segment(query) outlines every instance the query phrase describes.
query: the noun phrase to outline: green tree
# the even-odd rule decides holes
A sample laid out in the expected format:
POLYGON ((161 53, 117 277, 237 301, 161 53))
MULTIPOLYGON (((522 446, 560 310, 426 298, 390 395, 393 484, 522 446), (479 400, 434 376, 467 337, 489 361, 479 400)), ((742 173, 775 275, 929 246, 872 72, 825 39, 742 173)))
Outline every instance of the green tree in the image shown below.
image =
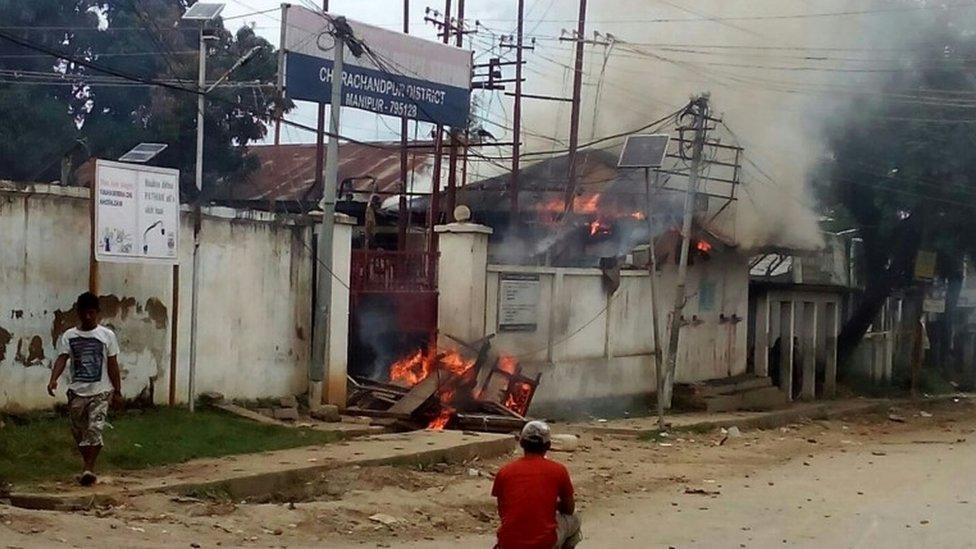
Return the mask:
MULTIPOLYGON (((0 178, 20 180, 56 179, 62 156, 73 149, 83 151, 82 157, 116 158, 142 140, 169 144, 161 163, 181 169, 184 191, 192 191, 195 158, 196 94, 118 79, 94 69, 59 60, 0 39, 0 178)), ((123 73, 195 90, 197 77, 198 26, 179 21, 188 3, 180 0, 0 0, 0 20, 11 35, 123 73)), ((213 91, 206 102, 204 167, 205 189, 232 182, 254 167, 246 154, 246 144, 264 138, 275 110, 277 57, 274 47, 246 26, 232 33, 219 21, 211 23, 213 39, 208 41, 208 80, 213 81, 252 48, 259 48, 249 63, 236 70, 224 85, 213 91)))
POLYGON ((863 96, 828 125, 828 157, 814 185, 819 196, 839 225, 857 228, 863 243, 860 271, 866 287, 855 310, 842 329, 838 343, 841 361, 845 362, 876 317, 886 298, 896 291, 906 291, 921 299, 914 277, 914 266, 919 249, 937 253, 937 274, 950 281, 950 298, 957 297, 963 257, 976 251, 976 117, 976 38, 957 21, 918 24, 903 36, 903 44, 920 44, 911 55, 896 67, 878 92, 863 96))

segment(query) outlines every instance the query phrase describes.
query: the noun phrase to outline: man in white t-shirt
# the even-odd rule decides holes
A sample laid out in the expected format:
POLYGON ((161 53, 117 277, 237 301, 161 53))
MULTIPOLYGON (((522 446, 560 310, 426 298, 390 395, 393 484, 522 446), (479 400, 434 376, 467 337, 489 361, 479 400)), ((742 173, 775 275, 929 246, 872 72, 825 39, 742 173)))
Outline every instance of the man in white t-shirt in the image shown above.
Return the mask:
POLYGON ((117 357, 119 350, 116 335, 112 330, 98 324, 99 316, 99 297, 87 291, 79 296, 74 306, 80 326, 68 329, 59 339, 56 347, 58 354, 47 389, 52 397, 58 387, 58 380, 67 368, 68 378, 67 396, 72 433, 85 465, 78 482, 88 487, 98 480, 94 473, 95 462, 103 444, 102 432, 106 423, 109 405, 121 405, 121 377, 117 357))

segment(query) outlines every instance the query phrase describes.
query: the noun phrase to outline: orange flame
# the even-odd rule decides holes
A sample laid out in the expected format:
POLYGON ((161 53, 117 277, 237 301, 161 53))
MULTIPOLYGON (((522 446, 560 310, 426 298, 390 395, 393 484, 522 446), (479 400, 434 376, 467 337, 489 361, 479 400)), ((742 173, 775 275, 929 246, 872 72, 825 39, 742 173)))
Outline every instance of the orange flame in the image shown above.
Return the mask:
POLYGON ((509 374, 516 374, 518 367, 518 360, 515 356, 503 355, 498 360, 497 367, 501 370, 509 374))
POLYGON ((411 387, 421 382, 429 376, 438 372, 444 372, 440 379, 445 383, 439 388, 438 397, 441 404, 441 413, 428 424, 427 429, 440 430, 445 428, 453 417, 456 411, 451 404, 455 401, 457 387, 456 382, 474 367, 475 361, 467 359, 456 350, 451 349, 440 351, 433 349, 420 349, 414 353, 392 364, 390 368, 390 380, 405 386, 411 387))
POLYGON ((462 375, 474 365, 474 361, 466 359, 456 350, 426 352, 423 348, 413 354, 394 363, 390 368, 389 380, 411 387, 424 380, 438 367, 442 368, 458 376, 462 375))
POLYGON ((432 430, 444 430, 452 418, 455 412, 454 408, 445 407, 437 417, 428 424, 427 429, 432 430))
POLYGON ((705 253, 709 253, 712 249, 712 245, 707 242, 703 240, 699 240, 696 244, 696 249, 700 251, 705 253))

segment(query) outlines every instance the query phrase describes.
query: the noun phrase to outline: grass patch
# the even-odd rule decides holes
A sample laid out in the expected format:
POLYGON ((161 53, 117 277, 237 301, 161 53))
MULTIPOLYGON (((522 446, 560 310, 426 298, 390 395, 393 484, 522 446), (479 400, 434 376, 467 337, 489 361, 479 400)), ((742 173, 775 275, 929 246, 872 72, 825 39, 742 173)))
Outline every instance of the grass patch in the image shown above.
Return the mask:
MULTIPOLYGON (((217 410, 200 410, 192 414, 185 409, 173 408, 157 408, 138 413, 125 413, 108 419, 113 427, 104 432, 105 446, 97 462, 101 471, 140 469, 184 462, 193 459, 276 450, 332 442, 340 438, 335 433, 259 424, 217 410)), ((68 478, 77 473, 80 466, 80 459, 71 436, 67 418, 45 418, 37 417, 6 426, 0 433, 0 479, 17 484, 68 478)))

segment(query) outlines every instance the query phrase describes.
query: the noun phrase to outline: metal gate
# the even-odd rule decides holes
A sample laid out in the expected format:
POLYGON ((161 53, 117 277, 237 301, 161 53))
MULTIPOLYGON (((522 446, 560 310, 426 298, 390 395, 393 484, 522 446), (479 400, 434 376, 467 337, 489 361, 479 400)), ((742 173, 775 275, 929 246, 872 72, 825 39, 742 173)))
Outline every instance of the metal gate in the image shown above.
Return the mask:
POLYGON ((352 252, 351 271, 349 361, 348 370, 350 375, 386 379, 389 367, 394 361, 436 341, 438 296, 436 280, 437 255, 424 252, 359 249, 352 252))

